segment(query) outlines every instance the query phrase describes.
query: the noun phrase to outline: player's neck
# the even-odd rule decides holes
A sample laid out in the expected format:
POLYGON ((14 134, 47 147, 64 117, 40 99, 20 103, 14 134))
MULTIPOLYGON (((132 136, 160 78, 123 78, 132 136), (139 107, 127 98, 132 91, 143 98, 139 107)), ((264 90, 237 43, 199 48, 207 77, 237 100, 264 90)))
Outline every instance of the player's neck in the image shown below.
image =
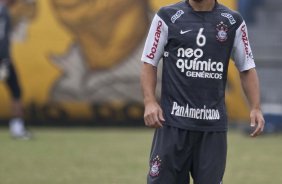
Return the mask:
POLYGON ((187 0, 195 12, 196 11, 212 11, 216 3, 216 0, 187 0))

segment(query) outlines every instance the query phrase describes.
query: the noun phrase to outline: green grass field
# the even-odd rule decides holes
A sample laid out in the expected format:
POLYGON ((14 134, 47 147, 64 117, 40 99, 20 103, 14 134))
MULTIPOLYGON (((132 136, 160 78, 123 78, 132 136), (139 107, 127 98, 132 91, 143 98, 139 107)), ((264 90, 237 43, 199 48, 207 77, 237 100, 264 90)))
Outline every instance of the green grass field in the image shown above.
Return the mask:
MULTIPOLYGON (((145 184, 148 167, 148 159, 153 131, 148 129, 40 129, 33 129, 35 136, 35 140, 27 141, 12 140, 9 136, 7 129, 0 129, 0 184, 145 184)), ((282 184, 282 135, 264 136, 256 139, 250 138, 234 131, 229 131, 229 143, 228 160, 226 172, 224 180, 224 184, 282 184)))

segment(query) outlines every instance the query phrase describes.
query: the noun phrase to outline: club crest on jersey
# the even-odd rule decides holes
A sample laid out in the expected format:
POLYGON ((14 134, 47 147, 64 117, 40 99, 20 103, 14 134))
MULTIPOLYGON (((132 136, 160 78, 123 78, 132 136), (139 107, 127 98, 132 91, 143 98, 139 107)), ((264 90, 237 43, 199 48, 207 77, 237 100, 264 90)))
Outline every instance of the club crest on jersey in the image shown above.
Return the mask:
POLYGON ((158 155, 151 161, 150 166, 150 173, 149 173, 151 177, 156 177, 160 174, 161 160, 159 156, 158 155))
POLYGON ((175 23, 176 20, 181 17, 184 13, 184 11, 182 10, 180 10, 175 13, 177 14, 174 14, 171 18, 171 22, 174 23, 175 23))
POLYGON ((217 40, 221 42, 225 42, 227 40, 228 36, 227 31, 228 33, 228 26, 226 25, 222 22, 221 22, 216 26, 216 30, 218 31, 216 36, 217 40))

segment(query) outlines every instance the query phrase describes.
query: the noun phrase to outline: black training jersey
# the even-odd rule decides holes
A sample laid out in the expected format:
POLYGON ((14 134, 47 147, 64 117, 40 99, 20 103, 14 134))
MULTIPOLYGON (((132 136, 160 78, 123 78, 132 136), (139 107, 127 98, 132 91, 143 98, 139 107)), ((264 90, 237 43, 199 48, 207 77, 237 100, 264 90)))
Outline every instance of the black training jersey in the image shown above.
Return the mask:
POLYGON ((4 59, 8 59, 10 56, 10 43, 9 39, 10 25, 10 19, 9 15, 8 10, 4 5, 0 3, 0 60, 4 59))
POLYGON ((155 16, 153 20, 145 45, 141 61, 157 66, 160 59, 163 58, 163 71, 162 82, 161 105, 163 109, 165 118, 165 124, 185 129, 201 131, 225 131, 227 128, 227 119, 225 103, 225 90, 229 60, 232 56, 239 71, 244 71, 255 67, 251 49, 248 39, 247 28, 245 23, 239 14, 216 2, 216 4, 212 11, 195 12, 188 2, 179 2, 179 3, 161 8, 155 16))

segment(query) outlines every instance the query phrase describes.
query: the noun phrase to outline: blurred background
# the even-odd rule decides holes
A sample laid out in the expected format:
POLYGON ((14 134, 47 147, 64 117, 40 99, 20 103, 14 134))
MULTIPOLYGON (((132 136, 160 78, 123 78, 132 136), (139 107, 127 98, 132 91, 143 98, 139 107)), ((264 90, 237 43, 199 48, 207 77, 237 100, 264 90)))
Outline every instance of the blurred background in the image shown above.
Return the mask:
MULTIPOLYGON (((175 2, 174 0, 122 0, 110 1, 90 0, 86 1, 72 0, 19 0, 11 11, 14 27, 12 53, 23 90, 23 100, 25 111, 25 117, 29 123, 36 126, 43 125, 124 125, 142 125, 143 110, 142 97, 139 81, 140 67, 140 57, 150 22, 154 12, 158 10, 160 6, 175 2)), ((282 65, 281 58, 282 40, 281 27, 282 23, 281 12, 282 3, 275 0, 264 1, 260 0, 250 0, 228 1, 221 1, 231 8, 240 10, 248 25, 250 38, 261 82, 262 103, 264 113, 272 115, 282 115, 282 86, 280 80, 282 76, 282 65)), ((229 74, 226 100, 230 122, 248 122, 248 106, 242 93, 237 73, 232 62, 229 74)), ((10 102, 9 95, 5 86, 0 84, 0 118, 3 125, 11 115, 9 106, 10 102)))
MULTIPOLYGON (((23 101, 26 124, 34 130, 36 141, 27 145, 22 142, 14 143, 9 140, 6 128, 11 117, 11 99, 5 85, 0 83, 0 142, 0 179, 5 177, 4 184, 17 183, 10 174, 20 175, 20 179, 24 180, 26 184, 41 183, 73 183, 70 182, 112 184, 143 183, 147 168, 146 164, 151 142, 152 130, 143 129, 143 108, 142 97, 139 80, 140 70, 140 59, 149 26, 154 14, 161 6, 178 2, 174 0, 18 0, 16 5, 10 10, 14 28, 12 36, 12 54, 23 92, 23 101), (36 173, 33 178, 24 174, 20 174, 11 167, 11 163, 25 167, 36 173), (38 168, 36 162, 41 165, 47 177, 41 178, 44 174, 36 172, 38 168), (34 148, 36 154, 33 161, 28 162, 30 154, 34 148), (78 127, 69 131, 53 127, 78 127), (113 154, 123 159, 120 163, 116 163, 113 154), (92 177, 94 164, 98 174, 92 177), (102 162, 97 164, 94 155, 104 155, 96 158, 102 162), (122 168, 120 174, 116 174, 116 168, 122 168), (61 172, 62 179, 55 175, 61 172), (45 130, 38 127, 50 127, 45 130), (8 155, 12 155, 10 159, 5 159, 8 155), (61 171, 68 168, 68 173, 61 171), (89 126, 96 129, 87 130, 89 126), (60 172, 53 167, 61 168, 60 172), (106 130, 102 127, 111 127, 106 130), (53 164, 49 167, 48 162, 53 164), (133 159, 130 155, 135 155, 133 159), (1 163, 6 160, 6 164, 1 163)), ((239 10, 248 25, 249 37, 253 51, 261 84, 262 106, 266 121, 265 134, 278 133, 282 131, 282 33, 282 1, 272 0, 219 0, 224 4, 233 9, 239 10)), ((227 183, 245 183, 252 184, 253 178, 244 171, 250 172, 253 177, 261 176, 253 183, 282 183, 281 177, 276 172, 281 171, 282 166, 268 158, 278 158, 282 151, 280 141, 282 137, 278 134, 260 139, 266 147, 260 148, 261 143, 255 142, 235 132, 231 132, 230 142, 237 145, 245 142, 240 149, 250 150, 250 154, 231 148, 230 155, 233 166, 227 172, 227 183), (256 168, 243 166, 236 162, 237 157, 242 160, 251 164, 257 162, 256 168), (276 169, 270 171, 273 175, 265 176, 263 167, 268 165, 276 169), (256 160, 252 160, 257 153, 269 150, 256 160), (248 147, 257 144, 256 151, 248 147), (231 173, 237 172, 236 180, 231 173), (274 154, 267 158, 266 154, 274 154), (257 172, 253 170, 260 168, 257 172)), ((237 71, 231 61, 228 78, 228 85, 226 91, 226 100, 231 128, 239 128, 248 133, 249 112, 247 103, 240 86, 240 82, 237 71)), ((161 92, 159 86, 156 95, 161 92)))

